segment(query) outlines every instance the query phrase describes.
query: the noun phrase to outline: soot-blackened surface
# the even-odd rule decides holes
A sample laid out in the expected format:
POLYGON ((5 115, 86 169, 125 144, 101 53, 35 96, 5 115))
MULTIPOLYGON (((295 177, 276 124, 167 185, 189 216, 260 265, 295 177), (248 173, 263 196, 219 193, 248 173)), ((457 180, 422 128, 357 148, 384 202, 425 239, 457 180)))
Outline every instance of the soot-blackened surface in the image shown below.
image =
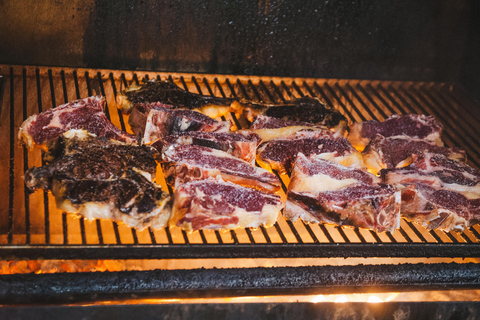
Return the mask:
POLYGON ((173 83, 169 81, 152 81, 141 84, 141 89, 129 91, 124 93, 132 104, 152 102, 159 102, 164 104, 171 105, 176 108, 185 108, 192 109, 199 108, 206 105, 212 104, 222 106, 227 106, 231 104, 231 99, 200 95, 183 90, 173 83))

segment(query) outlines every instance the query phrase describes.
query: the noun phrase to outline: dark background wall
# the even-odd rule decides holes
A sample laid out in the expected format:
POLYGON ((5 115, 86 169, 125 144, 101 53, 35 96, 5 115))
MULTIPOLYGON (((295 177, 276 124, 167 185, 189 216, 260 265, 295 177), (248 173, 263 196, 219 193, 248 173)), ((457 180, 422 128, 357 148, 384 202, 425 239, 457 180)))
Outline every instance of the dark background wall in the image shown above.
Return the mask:
POLYGON ((380 0, 360 1, 331 0, 317 1, 257 0, 206 0, 202 1, 186 0, 159 1, 151 0, 128 0, 106 1, 96 0, 50 1, 44 2, 4 0, 0 2, 0 63, 168 71, 346 78, 444 81, 461 82, 473 92, 480 85, 479 46, 479 6, 475 0, 413 0, 391 1, 380 0))

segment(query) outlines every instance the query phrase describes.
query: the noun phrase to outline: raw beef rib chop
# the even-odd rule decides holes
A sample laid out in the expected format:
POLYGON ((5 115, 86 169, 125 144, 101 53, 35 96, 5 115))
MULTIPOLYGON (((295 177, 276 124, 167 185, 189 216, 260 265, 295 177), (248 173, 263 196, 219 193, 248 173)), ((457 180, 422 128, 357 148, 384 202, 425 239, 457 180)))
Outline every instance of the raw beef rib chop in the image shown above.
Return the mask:
POLYGON ((167 148, 173 145, 196 145, 208 147, 226 152, 231 155, 246 161, 253 165, 255 164, 256 150, 262 139, 257 134, 242 130, 234 133, 230 132, 226 133, 193 131, 177 133, 166 137, 151 145, 161 152, 164 147, 167 148))
POLYGON ((168 135, 181 132, 193 131, 212 132, 228 132, 231 125, 229 121, 217 121, 196 111, 186 110, 177 110, 161 107, 156 104, 150 104, 149 107, 142 105, 138 105, 134 108, 137 110, 141 107, 148 111, 145 118, 145 123, 142 119, 134 117, 136 113, 133 113, 129 119, 129 123, 136 134, 143 135, 142 143, 147 144, 153 143, 163 138, 168 135))
POLYGON ((202 180, 189 182, 178 187, 175 193, 171 219, 170 224, 178 226, 186 230, 213 229, 232 229, 242 227, 246 228, 251 227, 255 228, 261 226, 270 226, 274 224, 283 206, 279 196, 265 193, 250 188, 246 188, 229 182, 224 182, 220 180, 202 180))
POLYGON ((380 122, 374 120, 355 123, 351 124, 348 138, 352 144, 357 150, 362 151, 377 134, 387 137, 400 136, 406 136, 417 139, 424 139, 433 142, 439 146, 444 146, 443 141, 441 139, 441 135, 443 128, 442 124, 436 120, 433 116, 420 115, 416 114, 408 114, 406 115, 393 115, 384 121, 380 122))
POLYGON ((385 182, 397 185, 402 189, 402 215, 409 219, 420 223, 431 229, 438 228, 449 230, 455 229, 461 231, 480 219, 480 171, 460 162, 454 161, 443 155, 426 153, 419 156, 415 156, 412 164, 407 167, 391 169, 385 169, 380 172, 385 182))
POLYGON ((58 156, 52 159, 51 163, 42 167, 29 169, 25 174, 26 185, 31 191, 39 188, 52 191, 59 209, 78 214, 90 219, 99 218, 123 221, 126 225, 141 229, 148 227, 161 228, 166 225, 170 216, 169 195, 163 191, 159 186, 152 182, 156 172, 155 149, 147 146, 139 146, 127 145, 113 140, 101 139, 85 131, 73 130, 65 133, 61 139, 64 150, 57 150, 58 156))
POLYGON ((466 155, 465 151, 455 148, 450 148, 439 146, 432 142, 422 139, 416 139, 405 136, 387 137, 377 135, 369 144, 362 153, 363 155, 365 164, 372 173, 377 174, 381 169, 388 168, 402 167, 410 164, 413 155, 425 152, 442 154, 450 159, 458 161, 466 162, 466 155))
POLYGON ((122 131, 109 121, 104 112, 105 100, 102 96, 94 96, 87 98, 78 100, 47 110, 37 115, 33 115, 26 119, 20 127, 18 135, 20 142, 24 144, 30 149, 35 145, 46 150, 46 143, 57 138, 65 132, 72 129, 82 129, 92 133, 100 137, 104 137, 128 143, 136 143, 137 137, 122 131))
POLYGON ((257 149, 257 161, 261 164, 269 167, 279 172, 290 172, 292 164, 298 153, 302 153, 308 157, 318 157, 331 160, 347 166, 351 166, 359 168, 365 168, 362 157, 359 152, 355 150, 347 139, 343 137, 338 137, 336 133, 331 131, 300 131, 291 136, 283 138, 274 139, 263 144, 257 149))
POLYGON ((400 192, 394 186, 382 183, 379 178, 363 170, 346 167, 331 161, 322 159, 311 160, 300 153, 295 161, 287 196, 287 201, 284 213, 286 218, 296 221, 299 217, 306 222, 321 223, 329 223, 337 225, 350 225, 374 230, 378 232, 387 231, 393 231, 400 226, 400 192))
POLYGON ((221 176, 224 181, 229 181, 244 186, 260 190, 269 193, 278 193, 281 189, 281 184, 279 180, 275 175, 264 169, 253 166, 249 163, 222 151, 201 146, 193 145, 180 145, 165 148, 162 154, 164 162, 162 164, 167 183, 176 189, 183 184, 189 181, 205 179, 211 177, 221 176))
MULTIPOLYGON (((303 122, 292 121, 288 121, 272 117, 258 115, 249 130, 257 134, 261 137, 263 142, 269 141, 274 139, 283 138, 290 136, 294 134, 299 131, 305 130, 318 131, 326 130, 327 131, 331 131, 326 126, 303 122)), ((338 132, 338 136, 343 136, 343 132, 338 132)))

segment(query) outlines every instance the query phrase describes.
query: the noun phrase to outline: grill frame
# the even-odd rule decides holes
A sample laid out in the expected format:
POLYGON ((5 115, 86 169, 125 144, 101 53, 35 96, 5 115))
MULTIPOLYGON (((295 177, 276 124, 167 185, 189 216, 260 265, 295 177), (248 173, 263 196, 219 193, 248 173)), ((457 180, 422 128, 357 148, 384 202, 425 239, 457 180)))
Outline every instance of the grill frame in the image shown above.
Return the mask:
MULTIPOLYGON (((4 110, 0 115, 9 117, 8 210, 6 218, 4 207, 0 219, 7 219, 7 232, 0 234, 0 258, 9 259, 140 259, 225 258, 378 257, 480 257, 480 225, 473 226, 463 233, 436 231, 426 231, 416 224, 402 221, 402 228, 393 234, 387 233, 381 235, 357 228, 316 226, 282 220, 271 228, 248 229, 226 233, 202 231, 190 235, 183 231, 165 229, 166 244, 158 241, 156 231, 148 230, 149 244, 145 243, 145 236, 132 229, 110 222, 78 220, 80 243, 73 244, 69 241, 73 223, 77 223, 65 214, 56 212, 51 195, 47 193, 32 195, 22 186, 21 175, 33 162, 38 163, 40 155, 15 147, 17 127, 27 116, 75 99, 98 94, 107 95, 107 116, 122 129, 126 128, 126 119, 112 103, 121 88, 144 77, 167 79, 188 90, 211 95, 240 97, 268 102, 279 102, 308 94, 317 96, 331 106, 337 107, 349 120, 363 121, 372 118, 380 120, 395 112, 403 113, 414 112, 435 115, 445 126, 444 140, 448 146, 456 145, 467 150, 472 165, 480 167, 480 146, 475 143, 478 139, 474 124, 480 125, 480 118, 473 112, 479 106, 458 87, 443 83, 391 82, 296 78, 282 78, 165 73, 59 68, 50 68, 0 65, 0 74, 6 75, 4 82, 0 77, 0 94, 3 81, 8 88, 0 97, 4 110), (37 203, 43 199, 43 241, 34 231, 41 210, 32 213, 32 198, 37 203), (108 223, 115 242, 109 241, 104 229, 108 223), (38 110, 32 110, 32 89, 38 110), (25 224, 18 227, 19 215, 24 215, 25 224), (128 241, 121 241, 126 232, 130 233, 128 241), (62 234, 56 234, 54 229, 62 226, 62 234), (95 231, 87 233, 86 228, 96 229, 96 240, 95 231), (57 224, 51 223, 51 219, 57 219, 57 224), (231 241, 223 243, 229 236, 231 241), (17 193, 23 193, 23 199, 17 193)), ((242 119, 232 118, 238 128, 244 123, 242 119)))

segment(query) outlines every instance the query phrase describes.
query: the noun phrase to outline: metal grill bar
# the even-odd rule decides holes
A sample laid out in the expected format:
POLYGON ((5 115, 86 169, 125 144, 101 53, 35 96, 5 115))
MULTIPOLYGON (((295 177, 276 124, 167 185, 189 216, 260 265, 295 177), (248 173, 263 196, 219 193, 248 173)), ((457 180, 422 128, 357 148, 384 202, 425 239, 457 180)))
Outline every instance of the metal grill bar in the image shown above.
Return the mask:
MULTIPOLYGON (((433 114, 444 123, 447 145, 457 145, 466 149, 473 164, 478 165, 480 157, 480 146, 475 128, 480 125, 480 119, 475 115, 470 116, 472 108, 478 108, 472 101, 459 94, 458 90, 439 84, 359 81, 355 80, 294 79, 168 74, 162 77, 154 73, 121 73, 117 71, 4 67, 0 67, 0 71, 7 70, 7 89, 5 100, 10 102, 8 134, 10 143, 9 177, 8 210, 3 220, 6 231, 0 241, 0 256, 70 258, 203 258, 240 257, 415 257, 480 257, 480 231, 475 225, 463 233, 428 230, 414 223, 402 220, 402 227, 394 233, 378 234, 372 231, 355 228, 308 224, 301 221, 293 223, 282 218, 271 228, 232 230, 226 233, 215 231, 202 231, 189 234, 176 228, 139 231, 113 222, 96 220, 92 222, 74 219, 50 206, 48 193, 30 194, 16 179, 37 161, 40 165, 40 157, 24 149, 22 155, 15 147, 15 136, 20 122, 37 111, 29 107, 28 93, 35 92, 39 112, 47 105, 53 106, 93 94, 101 94, 107 97, 106 116, 123 130, 129 130, 128 118, 114 106, 118 92, 132 83, 140 83, 139 79, 167 79, 190 91, 221 97, 239 97, 266 102, 279 102, 308 95, 318 97, 330 106, 338 109, 351 121, 382 120, 394 113, 420 113, 433 114), (34 205, 39 201, 43 207, 34 205), (22 196, 16 196, 20 190, 22 196)), ((240 130, 250 123, 231 114, 224 119, 230 119, 240 130)), ((287 176, 279 176, 286 193, 287 176)), ((3 77, 0 77, 0 92, 2 87, 3 77)))

